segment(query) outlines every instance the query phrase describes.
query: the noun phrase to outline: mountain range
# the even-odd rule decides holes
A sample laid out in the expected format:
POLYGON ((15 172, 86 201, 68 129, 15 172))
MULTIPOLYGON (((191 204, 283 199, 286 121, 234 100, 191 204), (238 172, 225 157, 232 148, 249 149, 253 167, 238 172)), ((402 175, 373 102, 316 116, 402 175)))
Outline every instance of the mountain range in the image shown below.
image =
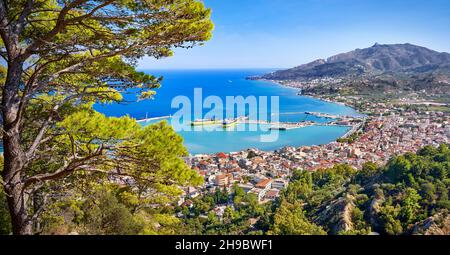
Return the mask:
POLYGON ((373 47, 362 49, 357 49, 353 51, 336 55, 326 59, 319 59, 307 64, 298 66, 291 69, 278 71, 264 76, 265 78, 276 79, 302 79, 326 77, 336 77, 369 74, 380 74, 388 72, 403 72, 419 73, 435 71, 443 68, 447 70, 450 66, 450 53, 442 53, 418 46, 410 44, 402 44, 382 45, 377 43, 373 47))
POLYGON ((378 89, 383 88, 387 91, 392 90, 393 88, 416 91, 430 90, 434 93, 442 93, 447 96, 450 95, 450 53, 440 52, 407 43, 405 44, 376 44, 371 47, 363 49, 358 49, 345 53, 340 54, 324 59, 319 59, 312 62, 289 69, 274 72, 255 78, 279 81, 287 81, 303 83, 306 89, 320 89, 324 83, 338 90, 343 87, 351 87, 360 92, 372 89, 378 89))

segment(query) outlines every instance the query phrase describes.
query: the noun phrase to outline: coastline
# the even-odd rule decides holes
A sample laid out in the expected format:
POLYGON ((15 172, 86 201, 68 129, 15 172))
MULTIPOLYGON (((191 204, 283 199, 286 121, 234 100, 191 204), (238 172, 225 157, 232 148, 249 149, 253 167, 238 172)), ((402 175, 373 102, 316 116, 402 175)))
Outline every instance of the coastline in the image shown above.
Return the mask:
MULTIPOLYGON (((316 144, 297 146, 288 145, 272 150, 265 150, 257 148, 247 148, 242 150, 236 151, 239 153, 247 150, 256 149, 259 151, 267 153, 276 153, 276 151, 282 150, 289 147, 299 148, 313 146, 326 146, 337 141, 337 140, 341 138, 345 138, 350 136, 356 132, 358 132, 363 125, 359 124, 357 125, 344 125, 349 129, 345 133, 333 140, 326 143, 320 144, 316 144)), ((353 115, 343 116, 342 115, 339 117, 347 117, 360 118, 365 115, 362 114, 356 109, 353 106, 340 102, 313 96, 311 95, 303 95, 296 93, 297 96, 306 97, 325 102, 343 106, 350 108, 357 114, 357 116, 353 115)), ((259 81, 263 81, 268 82, 277 86, 286 87, 284 88, 289 88, 298 92, 299 88, 292 86, 287 85, 273 80, 261 79, 253 79, 259 81)), ((198 153, 194 154, 190 154, 193 156, 206 155, 214 155, 215 153, 198 153)), ((328 125, 317 124, 317 126, 326 126, 328 125)), ((226 152, 229 153, 237 153, 235 152, 226 152)), ((363 119, 365 123, 365 116, 363 119)))
POLYGON ((292 86, 288 84, 285 84, 279 81, 266 79, 260 78, 262 79, 254 79, 252 80, 269 82, 275 84, 279 86, 292 89, 297 91, 299 93, 295 93, 299 96, 310 98, 322 101, 324 102, 336 104, 348 107, 352 109, 359 114, 361 114, 354 106, 346 103, 332 100, 325 98, 323 98, 317 95, 308 95, 300 94, 302 89, 295 86, 292 86))

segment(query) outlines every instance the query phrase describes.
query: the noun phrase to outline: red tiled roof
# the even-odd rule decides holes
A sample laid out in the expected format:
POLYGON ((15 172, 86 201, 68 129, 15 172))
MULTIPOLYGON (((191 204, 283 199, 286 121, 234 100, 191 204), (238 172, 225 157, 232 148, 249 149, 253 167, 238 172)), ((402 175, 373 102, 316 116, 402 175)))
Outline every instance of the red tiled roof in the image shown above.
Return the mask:
POLYGON ((225 153, 221 152, 216 155, 218 158, 226 159, 227 157, 227 155, 225 153))
POLYGON ((271 181, 271 179, 266 179, 259 182, 259 183, 254 186, 260 188, 265 188, 271 181))

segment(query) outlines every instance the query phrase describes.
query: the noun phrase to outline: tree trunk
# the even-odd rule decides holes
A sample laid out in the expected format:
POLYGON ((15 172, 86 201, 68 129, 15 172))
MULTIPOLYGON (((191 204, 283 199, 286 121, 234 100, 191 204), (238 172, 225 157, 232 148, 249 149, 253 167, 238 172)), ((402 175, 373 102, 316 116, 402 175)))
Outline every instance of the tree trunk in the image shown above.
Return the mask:
POLYGON ((23 185, 16 185, 10 189, 4 189, 8 195, 7 199, 10 213, 11 217, 11 221, 14 235, 29 235, 33 234, 32 227, 32 222, 29 217, 27 209, 27 203, 28 197, 23 191, 23 185))
POLYGON ((4 156, 4 165, 3 174, 4 188, 7 195, 8 204, 11 217, 14 234, 32 234, 32 227, 27 206, 28 197, 24 191, 24 179, 25 173, 24 169, 25 163, 25 153, 21 144, 21 136, 19 128, 20 118, 19 114, 20 98, 19 91, 23 66, 23 61, 13 61, 8 61, 8 70, 6 80, 3 88, 2 95, 3 138, 4 156))

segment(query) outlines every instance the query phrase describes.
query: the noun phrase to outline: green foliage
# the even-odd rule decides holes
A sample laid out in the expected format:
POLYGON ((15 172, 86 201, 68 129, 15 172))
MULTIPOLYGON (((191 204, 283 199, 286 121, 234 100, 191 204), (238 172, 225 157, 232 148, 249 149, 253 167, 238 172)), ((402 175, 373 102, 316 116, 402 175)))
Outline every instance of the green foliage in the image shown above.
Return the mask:
POLYGON ((407 188, 405 191, 404 197, 402 199, 402 209, 400 213, 401 215, 402 221, 406 224, 408 224, 414 222, 417 218, 417 214, 419 210, 421 207, 419 203, 422 199, 415 189, 411 188, 407 188))
POLYGON ((355 181, 361 184, 362 184, 366 181, 370 180, 378 174, 382 173, 381 172, 376 164, 372 162, 367 162, 363 164, 362 168, 357 174, 355 178, 355 181))
POLYGON ((181 157, 186 156, 187 152, 182 143, 182 138, 165 121, 157 124, 148 126, 142 129, 137 129, 135 137, 122 142, 114 155, 114 160, 115 168, 119 170, 124 174, 132 176, 139 191, 138 193, 143 193, 149 189, 153 190, 152 197, 144 201, 150 203, 164 204, 173 202, 173 199, 181 194, 180 186, 196 186, 202 183, 203 179, 194 171, 187 166, 181 157))
MULTIPOLYGON (((40 231, 46 233, 67 233, 73 230, 82 233, 113 234, 174 234, 180 223, 168 206, 175 203, 181 193, 180 186, 195 186, 202 183, 202 178, 185 164, 182 157, 188 154, 182 143, 182 139, 165 121, 143 128, 132 119, 128 117, 117 118, 107 117, 84 106, 58 123, 57 127, 59 131, 57 152, 72 151, 73 146, 77 146, 79 156, 89 157, 93 151, 100 150, 102 146, 111 148, 107 154, 101 154, 89 163, 91 168, 76 173, 60 182, 46 185, 40 190, 45 194, 50 192, 55 199, 48 202, 47 209, 40 218, 42 228, 40 231), (102 183, 106 190, 99 190, 95 183, 102 183), (81 205, 73 201, 85 201, 81 205), (111 186, 111 180, 118 184, 111 186), (101 205, 95 202, 101 200, 101 205), (67 193, 71 195, 68 200, 67 193)), ((30 169, 40 172, 43 166, 50 173, 61 167, 62 162, 52 162, 56 155, 49 154, 48 161, 40 162, 30 169)))
POLYGON ((219 189, 216 190, 214 194, 214 203, 217 204, 224 204, 228 202, 229 200, 229 195, 225 188, 223 190, 219 189))
POLYGON ((346 232, 341 233, 341 234, 352 235, 366 235, 370 233, 371 229, 370 224, 368 224, 364 218, 364 212, 357 207, 354 207, 351 213, 351 220, 353 224, 353 230, 346 232))
POLYGON ((391 235, 397 235, 402 233, 403 229, 401 221, 398 219, 400 214, 401 209, 399 205, 395 207, 391 205, 387 205, 383 207, 382 207, 379 214, 379 217, 385 233, 391 235))
POLYGON ((305 199, 309 197, 313 191, 313 175, 311 172, 307 172, 298 170, 295 170, 290 184, 287 189, 284 195, 285 195, 289 202, 290 201, 294 201, 298 199, 305 199))
POLYGON ((327 233, 320 227, 309 221, 304 214, 302 207, 299 202, 293 204, 286 201, 282 201, 280 205, 276 211, 274 217, 274 222, 273 227, 269 234, 280 235, 323 235, 327 233))
POLYGON ((112 191, 114 190, 106 186, 93 185, 89 190, 85 190, 83 196, 75 194, 72 196, 59 199, 53 203, 41 216, 42 232, 46 234, 66 234, 73 232, 84 234, 119 235, 138 234, 142 229, 144 225, 139 223, 126 205, 122 204, 112 191))
POLYGON ((140 232, 142 226, 139 226, 128 209, 127 209, 125 205, 119 203, 118 199, 114 195, 107 191, 103 190, 94 193, 92 199, 89 199, 84 202, 81 207, 85 213, 82 221, 84 226, 86 226, 86 233, 95 234, 104 234, 108 235, 117 234, 136 234, 140 232))
POLYGON ((397 157, 393 159, 388 163, 387 170, 385 174, 386 177, 392 182, 397 182, 406 180, 408 176, 408 174, 411 169, 411 163, 406 157, 402 155, 397 157))

